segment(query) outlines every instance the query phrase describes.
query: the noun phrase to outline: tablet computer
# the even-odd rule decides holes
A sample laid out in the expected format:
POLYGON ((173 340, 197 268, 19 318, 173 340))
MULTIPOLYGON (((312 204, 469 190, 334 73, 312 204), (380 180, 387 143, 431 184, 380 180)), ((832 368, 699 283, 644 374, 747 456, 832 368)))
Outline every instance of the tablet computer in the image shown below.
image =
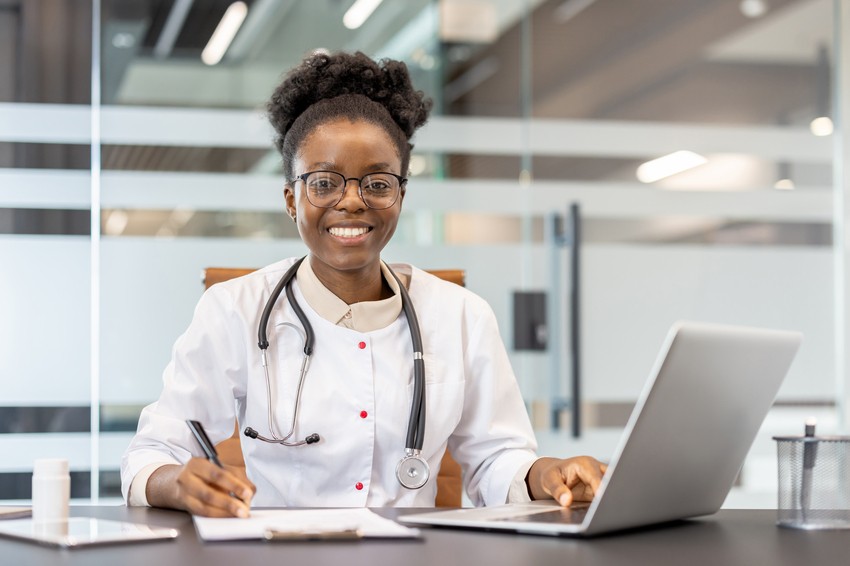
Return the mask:
POLYGON ((172 528, 154 527, 148 525, 92 518, 77 517, 61 521, 35 522, 31 519, 8 520, 0 522, 0 536, 9 537, 45 545, 69 548, 84 546, 175 539, 178 535, 178 531, 172 528))

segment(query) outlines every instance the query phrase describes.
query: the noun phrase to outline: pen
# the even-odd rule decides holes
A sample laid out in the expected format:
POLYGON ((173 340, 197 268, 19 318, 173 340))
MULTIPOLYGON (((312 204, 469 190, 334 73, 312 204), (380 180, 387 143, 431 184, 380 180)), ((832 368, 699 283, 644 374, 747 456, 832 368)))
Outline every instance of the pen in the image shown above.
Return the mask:
POLYGON ((812 473, 815 465, 817 445, 814 439, 815 434, 816 420, 813 418, 808 418, 805 424, 803 452, 803 467, 801 479, 800 502, 804 521, 807 514, 810 509, 811 501, 812 479, 812 473))
MULTIPOLYGON (((201 423, 196 420, 186 420, 186 422, 198 443, 201 447, 207 459, 218 467, 223 469, 224 467, 218 457, 217 451, 207 435, 201 423)), ((242 501, 244 500, 232 492, 228 493, 233 497, 242 501)))
POLYGON ((223 466, 218 457, 217 451, 207 435, 201 423, 195 420, 186 420, 186 422, 194 436, 204 452, 206 458, 218 467, 223 468, 223 466))

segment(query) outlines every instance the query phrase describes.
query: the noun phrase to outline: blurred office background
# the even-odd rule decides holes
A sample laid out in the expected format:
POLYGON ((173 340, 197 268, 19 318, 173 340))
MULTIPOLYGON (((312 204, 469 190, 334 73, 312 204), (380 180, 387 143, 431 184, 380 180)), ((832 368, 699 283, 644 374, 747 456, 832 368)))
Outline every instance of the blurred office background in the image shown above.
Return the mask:
POLYGON ((493 305, 544 452, 610 456, 670 324, 679 318, 800 330, 806 340, 726 505, 774 507, 776 472, 771 434, 799 434, 806 416, 817 416, 823 433, 847 430, 845 193, 850 187, 842 167, 842 124, 837 110, 850 99, 849 18, 837 0, 247 0, 0 0, 0 454, 0 500, 27 500, 33 459, 66 456, 71 462, 75 499, 117 502, 119 463, 142 407, 157 397, 172 343, 187 325, 202 290, 200 271, 207 266, 258 267, 306 250, 282 212, 283 179, 262 107, 284 72, 315 49, 359 51, 406 61, 418 86, 435 100, 434 118, 417 136, 404 211, 385 259, 430 268, 465 268, 468 287, 493 305), (581 432, 574 435, 570 324, 571 239, 560 234, 575 203, 581 218, 581 432), (524 299, 541 307, 531 325, 515 329, 514 305, 524 299), (218 53, 209 45, 217 27, 236 32, 218 53))

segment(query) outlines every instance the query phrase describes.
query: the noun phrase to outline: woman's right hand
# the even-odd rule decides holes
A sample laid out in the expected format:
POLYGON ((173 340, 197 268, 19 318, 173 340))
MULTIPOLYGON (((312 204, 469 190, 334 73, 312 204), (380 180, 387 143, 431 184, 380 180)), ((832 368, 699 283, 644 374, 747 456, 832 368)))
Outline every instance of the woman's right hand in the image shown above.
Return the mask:
POLYGON ((257 487, 245 476, 244 468, 236 467, 221 468, 204 458, 192 458, 184 466, 172 465, 162 466, 151 475, 147 483, 146 494, 148 501, 152 506, 173 508, 185 510, 194 515, 213 517, 249 517, 250 503, 257 487))

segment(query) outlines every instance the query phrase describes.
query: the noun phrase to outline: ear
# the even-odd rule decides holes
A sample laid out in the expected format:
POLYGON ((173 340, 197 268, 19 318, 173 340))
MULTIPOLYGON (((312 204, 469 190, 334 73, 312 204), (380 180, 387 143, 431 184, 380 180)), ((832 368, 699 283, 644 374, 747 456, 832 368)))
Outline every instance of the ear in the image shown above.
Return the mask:
POLYGON ((284 192, 285 206, 288 216, 294 220, 296 216, 296 202, 295 191, 290 183, 286 183, 284 187, 284 192))

